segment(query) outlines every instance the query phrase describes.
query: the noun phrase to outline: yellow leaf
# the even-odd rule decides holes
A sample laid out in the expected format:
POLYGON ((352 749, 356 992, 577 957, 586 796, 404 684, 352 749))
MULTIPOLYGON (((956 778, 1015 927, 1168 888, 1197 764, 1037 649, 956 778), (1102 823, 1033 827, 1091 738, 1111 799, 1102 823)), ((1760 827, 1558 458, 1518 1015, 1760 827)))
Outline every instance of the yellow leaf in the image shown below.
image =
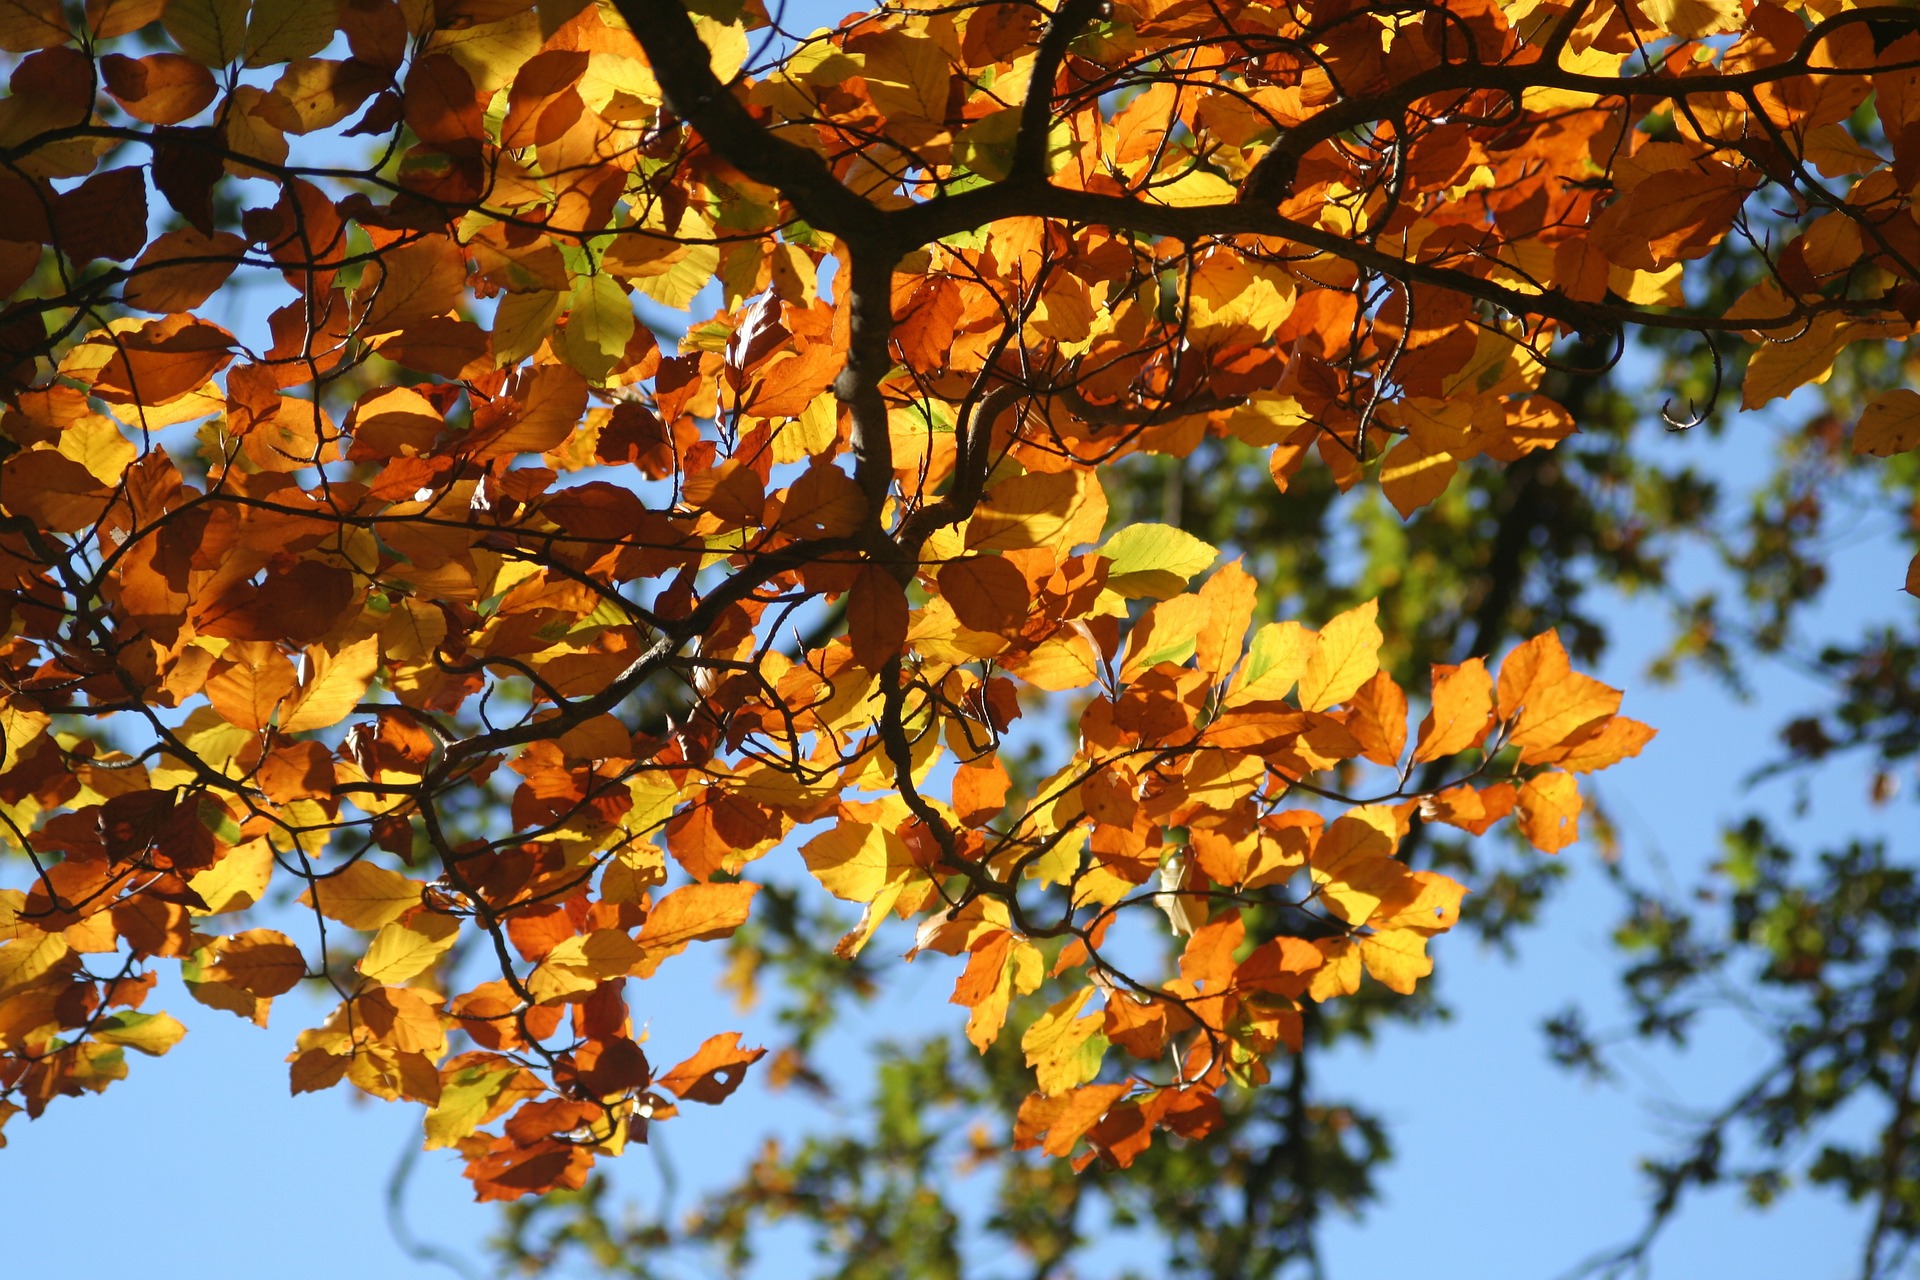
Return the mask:
POLYGON ((929 36, 916 36, 890 30, 866 45, 863 73, 873 103, 891 121, 915 121, 942 126, 947 116, 949 68, 946 54, 939 43, 929 36))
POLYGON ((496 1103, 522 1072, 512 1067, 492 1070, 476 1066, 461 1069, 442 1084, 440 1097, 424 1118, 425 1149, 432 1150, 451 1146, 472 1133, 494 1113, 496 1103))
POLYGON ((309 650, 306 656, 309 678, 295 694, 291 706, 282 716, 281 731, 288 734, 331 727, 349 715, 365 694, 379 663, 380 655, 378 635, 370 635, 337 651, 325 648, 309 650))
POLYGON ((1332 619, 1323 629, 1299 679, 1299 704, 1305 710, 1322 710, 1348 699, 1379 669, 1378 652, 1384 638, 1376 622, 1378 610, 1377 601, 1369 601, 1332 619))
POLYGON ((1432 963, 1425 953, 1427 934, 1418 931, 1405 929, 1378 930, 1358 940, 1359 952, 1368 974, 1391 990, 1403 995, 1413 994, 1418 979, 1432 973, 1432 963))
POLYGON ((70 951, 69 945, 59 933, 48 933, 35 938, 29 937, 15 938, 0 947, 0 998, 29 985, 46 973, 70 951))
POLYGON ((94 1027, 93 1038, 98 1042, 132 1048, 150 1056, 162 1056, 186 1034, 186 1028, 169 1014, 160 1012, 150 1014, 130 1011, 115 1014, 103 1019, 94 1027))
POLYGON ((1038 988, 1044 973, 1044 961, 1037 947, 1023 938, 1011 938, 1004 954, 1004 958, 992 987, 971 1009, 966 1029, 969 1040, 982 1054, 997 1040, 1012 999, 1017 994, 1027 994, 1038 988))
POLYGON ((353 929, 378 930, 420 903, 424 885, 363 858, 349 865, 337 874, 317 880, 301 901, 312 906, 316 901, 322 914, 353 929))
POLYGON ((1314 971, 1308 990, 1309 997, 1318 1003, 1358 991, 1362 968, 1360 949, 1356 941, 1345 937, 1315 940, 1314 945, 1325 956, 1325 962, 1314 971))
POLYGON ((1391 908, 1375 913, 1369 923, 1376 929, 1417 929, 1432 933, 1448 930, 1458 921, 1461 902, 1468 890, 1465 886, 1440 873, 1416 870, 1407 877, 1415 893, 1410 901, 1398 896, 1391 908))
POLYGON ((1156 178, 1145 193, 1148 199, 1173 207, 1187 207, 1232 204, 1238 195, 1237 190, 1231 183, 1215 174, 1197 168, 1188 170, 1170 181, 1156 178))
POLYGON ((1885 392, 1873 398, 1862 413, 1852 439, 1852 452, 1884 457, 1920 448, 1920 392, 1902 388, 1885 392))
POLYGON ((1740 0, 1636 0, 1638 8, 1659 31, 1686 39, 1696 39, 1710 35, 1725 34, 1742 30, 1746 24, 1745 10, 1740 0))
POLYGON ((207 904, 205 912, 190 907, 195 915, 210 915, 242 910, 257 904, 264 895, 275 865, 271 846, 266 839, 256 839, 230 848, 215 865, 192 876, 188 884, 207 904))
POLYGON ((1840 351, 1866 331, 1884 326, 1858 325, 1843 315, 1828 313, 1814 317, 1802 331, 1762 343, 1750 357, 1743 385, 1743 407, 1751 410, 1790 393, 1803 385, 1825 383, 1840 351))
POLYGON ((30 710, 11 701, 4 693, 0 693, 0 746, 4 747, 4 766, 10 769, 28 744, 47 732, 51 722, 48 716, 36 710, 30 710))
POLYGON ((424 912, 407 922, 392 921, 380 929, 356 968, 369 979, 383 985, 399 985, 429 968, 452 946, 459 933, 460 921, 452 916, 424 912))
POLYGON ((1321 897, 1336 916, 1353 926, 1366 923, 1383 901, 1400 890, 1411 873, 1392 857, 1399 839, 1398 822, 1390 808, 1370 804, 1352 809, 1329 825, 1313 849, 1310 861, 1311 875, 1321 897))
POLYGON ((1089 640, 1079 630, 1061 632, 1039 645, 1029 654, 1016 660, 1009 656, 1008 668, 1023 681, 1045 691, 1056 692, 1087 687, 1100 677, 1099 661, 1089 640))
POLYGON ((1317 636, 1297 622, 1290 621, 1262 626, 1255 634, 1247 655, 1236 674, 1227 704, 1233 706, 1262 701, 1277 701, 1285 697, 1303 673, 1315 651, 1317 636))
POLYGON ((1195 653, 1199 634, 1207 620, 1207 605, 1198 595, 1179 595, 1151 606, 1129 633, 1127 650, 1120 673, 1123 682, 1132 682, 1159 662, 1183 663, 1195 653))
POLYGON ((626 975, 642 958, 641 948, 628 934, 618 928, 606 928, 569 938, 556 945, 541 961, 542 967, 573 969, 591 977, 593 984, 626 975))
POLYGON ((887 883, 889 867, 889 840, 898 842, 898 837, 873 824, 843 820, 831 829, 813 838, 801 850, 803 859, 814 876, 832 895, 847 901, 865 903, 876 897, 887 883))
POLYGON ((1035 1069, 1039 1092, 1050 1097, 1081 1086, 1097 1075, 1106 1044, 1104 1036, 1094 1039, 1104 1023, 1103 1014, 1078 1016, 1093 993, 1092 987, 1085 987, 1050 1007, 1022 1036, 1021 1045, 1027 1065, 1035 1069))
POLYGON ((527 292, 503 294, 494 313, 491 343, 495 363, 502 367, 516 364, 535 352, 554 332, 554 322, 560 311, 561 295, 554 291, 536 290, 527 292))
POLYGON ((95 478, 108 485, 118 485, 127 467, 139 456, 136 447, 122 435, 120 428, 112 419, 98 415, 89 415, 62 432, 56 447, 61 454, 85 467, 95 478))
POLYGON ((1058 554, 1097 537, 1105 523, 1108 503, 1093 471, 1085 467, 1063 472, 1034 472, 1002 481, 987 492, 985 500, 967 525, 967 547, 972 550, 1009 550, 1051 546, 1058 554))
POLYGON ((730 82, 737 75, 747 59, 750 49, 748 36, 744 27, 736 23, 723 23, 704 14, 695 17, 696 31, 709 52, 712 74, 723 84, 730 82))

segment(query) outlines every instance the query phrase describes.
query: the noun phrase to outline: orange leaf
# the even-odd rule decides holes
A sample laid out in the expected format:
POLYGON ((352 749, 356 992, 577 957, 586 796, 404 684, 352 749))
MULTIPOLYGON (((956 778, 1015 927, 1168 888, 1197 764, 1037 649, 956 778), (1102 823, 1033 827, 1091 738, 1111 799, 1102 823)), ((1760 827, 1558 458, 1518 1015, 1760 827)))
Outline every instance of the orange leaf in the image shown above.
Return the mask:
POLYGON ((366 692, 380 660, 378 635, 373 635, 357 641, 338 651, 324 647, 308 652, 308 676, 282 717, 281 730, 287 734, 332 727, 352 712, 366 692))
POLYGON ((1199 669, 1206 672, 1217 682, 1225 678, 1239 660, 1246 632, 1252 621, 1257 600, 1258 585, 1237 559, 1214 572, 1197 593, 1205 605, 1205 623, 1197 638, 1196 654, 1199 669))
POLYGON ((858 530, 867 513, 866 501, 854 479, 827 460, 816 458, 786 492, 779 522, 781 531, 803 538, 849 537, 858 530))
POLYGON ((215 663, 205 688, 208 699, 219 714, 235 727, 255 731, 266 728, 280 703, 295 689, 296 673, 293 665, 271 642, 237 642, 215 663))
POLYGON ((1517 799, 1519 827, 1530 843, 1542 852, 1554 853, 1578 840, 1578 816, 1583 806, 1574 776, 1557 770, 1543 773, 1530 780, 1519 789, 1517 799))
POLYGON ((1650 726, 1623 716, 1615 716, 1597 733, 1582 739, 1554 761, 1562 769, 1575 774, 1585 773, 1608 767, 1624 759, 1637 756, 1658 732, 1650 726))
POLYGON ((1384 671, 1376 672, 1349 700, 1350 710, 1344 726, 1361 745, 1364 758, 1387 767, 1396 766, 1405 747, 1407 735, 1407 697, 1397 683, 1384 671))
POLYGON ((104 347, 105 360, 93 379, 92 393, 110 403, 163 406, 198 389, 233 359, 234 337, 218 325, 191 316, 173 315, 112 336, 94 335, 84 345, 104 347))
POLYGON ((717 1105, 735 1091, 745 1078, 746 1069, 765 1055, 765 1048, 741 1049, 739 1032, 729 1032, 709 1038, 693 1056, 654 1080, 654 1084, 669 1090, 685 1100, 717 1105))
POLYGON ((955 814, 965 825, 978 826, 998 814, 1005 805, 1010 783, 1008 772, 996 754, 983 760, 964 763, 955 772, 952 795, 955 814))
POLYGON ((1619 708, 1620 692, 1573 671, 1556 632, 1546 632, 1518 646, 1502 664, 1498 681, 1498 713, 1503 720, 1518 717, 1510 740, 1521 747, 1523 764, 1552 761, 1563 743, 1571 745, 1597 732, 1619 708))
POLYGON ((1483 662, 1474 657, 1456 667, 1435 666, 1434 672, 1433 707, 1422 723, 1414 760, 1422 763, 1452 755, 1479 744, 1490 726, 1493 707, 1493 681, 1483 662))
POLYGON ((683 950, 690 942, 726 938, 747 921, 758 885, 746 882, 691 884, 671 892, 650 910, 637 940, 645 955, 634 967, 633 976, 650 978, 663 960, 683 950))

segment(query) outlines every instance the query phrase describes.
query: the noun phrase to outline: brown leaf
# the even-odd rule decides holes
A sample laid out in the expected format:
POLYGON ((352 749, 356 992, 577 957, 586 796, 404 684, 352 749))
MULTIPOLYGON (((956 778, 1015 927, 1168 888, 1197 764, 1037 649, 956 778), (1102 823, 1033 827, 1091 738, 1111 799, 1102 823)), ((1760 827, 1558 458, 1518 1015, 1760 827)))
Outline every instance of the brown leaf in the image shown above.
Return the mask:
POLYGON ((1007 559, 991 555, 976 555, 950 561, 940 567, 937 576, 939 590, 963 625, 973 630, 988 632, 1010 631, 1020 627, 1033 603, 1026 576, 1007 559))
POLYGON ((284 933, 259 927, 218 942, 219 962, 205 970, 208 981, 225 983, 259 998, 271 998, 292 989, 306 975, 306 965, 299 949, 284 933))
POLYGON ((52 221, 55 247, 77 264, 96 258, 130 259, 139 253, 147 238, 146 180, 142 169, 130 166, 94 174, 76 188, 56 197, 52 221))
POLYGON ((213 128, 165 128, 156 130, 151 173, 154 186, 181 217, 204 235, 214 235, 213 189, 225 173, 221 151, 226 145, 225 139, 213 128))
POLYGON ((136 59, 117 54, 107 54, 100 60, 101 75, 109 92, 132 117, 149 124, 174 125, 191 118, 212 103, 218 89, 212 75, 204 66, 182 55, 164 52, 146 55, 136 59))
POLYGON ((744 1079, 747 1068, 766 1054, 764 1048, 741 1049, 739 1032, 729 1032, 707 1039, 696 1054, 653 1081, 655 1085, 668 1089, 684 1100, 717 1105, 734 1092, 744 1079))
POLYGON ((903 651, 906 642, 909 610, 906 595, 899 582, 885 569, 869 564, 861 568, 848 595, 847 618, 850 643, 855 661, 870 670, 877 671, 903 651))
POLYGON ((246 243, 232 233, 222 232, 209 236, 191 228, 164 234, 154 239, 136 261, 122 292, 123 301, 137 309, 164 314, 189 311, 207 301, 231 275, 246 253, 246 243))

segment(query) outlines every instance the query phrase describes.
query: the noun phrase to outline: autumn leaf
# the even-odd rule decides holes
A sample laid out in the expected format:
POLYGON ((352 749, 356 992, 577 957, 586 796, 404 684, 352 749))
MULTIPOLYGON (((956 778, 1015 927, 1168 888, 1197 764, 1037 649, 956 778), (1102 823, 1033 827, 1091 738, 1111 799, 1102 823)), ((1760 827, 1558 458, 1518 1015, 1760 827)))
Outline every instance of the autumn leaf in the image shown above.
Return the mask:
POLYGON ((1334 617, 1321 631, 1299 677, 1299 703, 1306 710, 1321 710, 1349 699, 1379 668, 1378 651, 1384 640, 1375 620, 1378 612, 1377 602, 1372 601, 1334 617))
POLYGON ((162 1056, 185 1036, 187 1028, 165 1012, 155 1013, 125 1012, 108 1016, 95 1026, 94 1037, 102 1043, 125 1046, 151 1056, 162 1056))
POLYGON ((1521 787, 1517 795, 1518 823, 1522 832, 1533 846, 1543 852, 1555 853, 1578 839, 1578 817, 1583 806, 1574 777, 1570 774, 1555 770, 1539 774, 1521 787))
POLYGON ((363 859, 351 863, 337 872, 316 880, 301 899, 328 917, 355 929, 379 930, 421 903, 423 885, 367 860, 363 859))
POLYGON ((338 723, 353 711, 367 691, 380 660, 378 636, 367 636, 338 651, 323 648, 309 656, 307 678, 303 680, 282 712, 280 728, 283 732, 292 733, 329 727, 338 723))
POLYGON ((686 885, 665 896, 649 912, 637 942, 643 954, 633 967, 634 976, 649 978, 665 958, 680 952, 691 942, 728 937, 746 922, 758 886, 747 882, 686 885))
POLYGON ((1041 1094, 1052 1096, 1081 1086, 1097 1075, 1107 1040, 1100 1034, 1103 1018, 1099 1013, 1080 1014, 1094 989, 1085 987, 1049 1008, 1022 1036, 1021 1047, 1029 1067, 1035 1068, 1041 1094))
POLYGON ((1870 401, 1861 415, 1852 437, 1852 449, 1855 454, 1888 457, 1920 447, 1920 392, 1900 388, 1886 392, 1870 401))
POLYGON ((1100 549, 1110 561, 1106 586, 1125 596, 1164 599, 1182 592, 1190 579, 1212 566, 1219 553, 1215 548, 1177 527, 1159 524, 1131 524, 1116 532, 1100 549))
POLYGON ((455 917, 433 913, 422 913, 407 921, 393 920, 381 927, 356 967, 370 980, 383 985, 399 985, 430 968, 453 946, 459 936, 459 921, 455 917))
POLYGON ((1452 668, 1435 668, 1432 709, 1422 723, 1414 758, 1417 763, 1440 759, 1478 745, 1490 726, 1494 703, 1492 678, 1481 660, 1476 658, 1452 668))
POLYGON ((722 1102, 736 1090, 744 1080, 747 1068, 766 1054, 763 1048, 741 1048, 739 1032, 729 1032, 707 1039, 694 1055, 655 1079, 654 1083, 686 1100, 714 1104, 722 1102))
POLYGON ((292 989, 306 974, 306 965, 298 947, 285 934, 269 929, 254 929, 217 941, 218 961, 205 971, 206 980, 225 983, 262 998, 270 998, 292 989))
POLYGON ((941 594, 948 602, 963 625, 979 631, 998 631, 1015 628, 1024 619, 1031 604, 1031 597, 1025 576, 1006 559, 988 555, 967 557, 949 562, 940 568, 937 579, 941 594))

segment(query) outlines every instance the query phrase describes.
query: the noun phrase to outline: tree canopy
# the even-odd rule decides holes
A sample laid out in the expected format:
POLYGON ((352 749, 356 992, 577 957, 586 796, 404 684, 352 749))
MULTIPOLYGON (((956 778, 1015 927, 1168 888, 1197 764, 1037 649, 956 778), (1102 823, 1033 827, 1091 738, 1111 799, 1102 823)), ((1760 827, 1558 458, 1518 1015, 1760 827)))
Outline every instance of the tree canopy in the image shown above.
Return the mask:
MULTIPOLYGON (((1738 677, 1744 653, 1781 651, 1820 582, 1820 512, 1847 487, 1912 511, 1920 417, 1902 346, 1920 320, 1920 10, 1715 0, 892 3, 816 28, 756 0, 11 0, 0 12, 12 94, 0 103, 0 383, 0 844, 0 1119, 107 1086, 186 1029, 143 1003, 167 963, 200 1003, 257 1021, 302 981, 331 987, 338 1008, 289 1045, 295 1092, 342 1086, 423 1106, 425 1145, 458 1150, 481 1199, 556 1195, 520 1213, 522 1249, 550 1211, 604 1242, 590 1171, 690 1104, 723 1104, 766 1055, 723 1024, 678 1065, 650 1060, 636 1015, 687 997, 668 961, 699 942, 727 946, 736 988, 796 991, 795 1040, 757 1072, 804 1084, 808 1039, 882 970, 867 944, 894 917, 910 961, 947 966, 978 1063, 965 1078, 940 1048, 896 1064, 895 1089, 998 1118, 980 1153, 1006 1168, 1009 1234, 1047 1268, 1077 1247, 1056 1208, 1098 1185, 1187 1234, 1191 1269, 1261 1276, 1310 1259, 1320 1208, 1363 1199, 1380 1134, 1311 1094, 1311 1046, 1423 1006, 1430 940, 1463 920, 1497 938, 1524 924, 1590 811, 1588 776, 1638 755, 1654 733, 1583 667, 1607 639, 1591 591, 1666 586, 1664 548, 1715 507, 1710 480, 1663 464, 1617 374, 1624 352, 1659 372, 1664 427, 1717 430, 1735 400, 1791 443, 1741 545, 1721 544, 1751 616, 1688 600, 1672 661, 1738 677), (1815 411, 1793 429, 1781 400, 1810 385, 1815 411), (1225 1167, 1241 1207, 1204 1202, 1225 1167)), ((1883 1275, 1920 1232, 1913 876, 1865 845, 1829 856, 1813 876, 1757 822, 1735 833, 1729 943, 1702 944, 1684 907, 1637 897, 1641 1031, 1682 1034, 1701 983, 1757 944, 1782 995, 1782 1070, 1661 1171, 1656 1228, 1742 1123, 1795 1133, 1863 1087, 1891 1106, 1883 1142, 1820 1173, 1878 1208, 1863 1275, 1883 1275)), ((753 1171, 711 1233, 828 1200, 937 1274, 944 1235, 847 1171, 924 1182, 929 1148, 896 1127, 753 1171)), ((1789 726, 1782 770, 1854 751, 1891 765, 1920 749, 1915 639, 1892 632, 1816 659, 1843 686, 1831 713, 1789 726)), ((1600 1067, 1602 1050, 1573 1017, 1556 1029, 1566 1059, 1600 1067)))

